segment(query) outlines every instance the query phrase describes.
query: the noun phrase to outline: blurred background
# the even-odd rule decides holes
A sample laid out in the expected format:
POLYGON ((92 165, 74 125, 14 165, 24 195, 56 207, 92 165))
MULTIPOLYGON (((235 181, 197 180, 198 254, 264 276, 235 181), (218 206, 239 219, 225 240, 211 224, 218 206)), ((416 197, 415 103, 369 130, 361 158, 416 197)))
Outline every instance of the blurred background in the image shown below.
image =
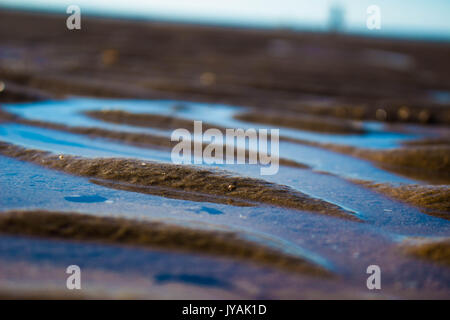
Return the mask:
POLYGON ((231 0, 227 1, 211 0, 130 0, 126 1, 120 0, 1 0, 0 5, 4 7, 51 11, 63 13, 68 6, 73 4, 81 7, 84 13, 133 18, 226 25, 297 29, 321 31, 327 31, 331 27, 339 27, 345 32, 395 36, 443 39, 450 40, 450 20, 447 16, 450 12, 450 1, 442 0, 319 0, 312 1, 298 0, 231 0), (371 5, 377 5, 381 8, 382 26, 381 30, 367 30, 366 25, 366 9, 371 5))
POLYGON ((395 121, 425 123, 450 123, 448 107, 450 100, 450 18, 450 1, 442 0, 419 1, 325 0, 309 1, 277 0, 217 1, 195 0, 191 1, 171 0, 157 1, 121 0, 0 0, 0 50, 0 77, 9 84, 2 96, 3 101, 20 99, 31 89, 54 96, 75 95, 151 99, 174 99, 232 104, 271 110, 275 107, 290 112, 359 120, 395 121), (81 30, 68 30, 66 8, 73 3, 81 7, 81 30), (379 7, 381 28, 369 30, 366 19, 374 13, 366 11, 371 4, 379 7))

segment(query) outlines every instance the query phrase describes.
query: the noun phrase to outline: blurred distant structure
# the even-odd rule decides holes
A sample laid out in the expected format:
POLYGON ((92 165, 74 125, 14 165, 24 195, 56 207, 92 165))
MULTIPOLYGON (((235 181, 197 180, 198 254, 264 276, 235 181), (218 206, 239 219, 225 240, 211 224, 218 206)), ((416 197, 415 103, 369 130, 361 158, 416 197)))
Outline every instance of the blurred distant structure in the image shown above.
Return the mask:
POLYGON ((328 24, 330 32, 334 33, 338 33, 343 31, 345 24, 345 11, 343 7, 338 4, 334 4, 330 6, 329 13, 328 24))

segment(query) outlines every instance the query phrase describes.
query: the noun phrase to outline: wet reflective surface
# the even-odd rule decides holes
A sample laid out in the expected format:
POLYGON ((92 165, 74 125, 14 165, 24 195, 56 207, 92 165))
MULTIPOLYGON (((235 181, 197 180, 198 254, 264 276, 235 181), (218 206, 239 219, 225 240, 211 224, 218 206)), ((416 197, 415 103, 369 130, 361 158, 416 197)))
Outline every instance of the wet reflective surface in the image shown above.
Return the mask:
MULTIPOLYGON (((175 199, 112 189, 92 183, 89 179, 70 175, 0 155, 0 207, 2 211, 17 209, 29 210, 38 209, 118 216, 156 221, 210 230, 233 230, 244 238, 303 258, 327 269, 337 276, 335 280, 316 279, 284 272, 271 268, 234 261, 228 258, 199 256, 194 253, 176 253, 162 250, 156 251, 124 247, 1 236, 0 241, 0 268, 7 271, 0 280, 0 286, 39 287, 35 270, 48 275, 46 287, 61 289, 50 275, 53 270, 72 264, 79 264, 83 269, 92 270, 92 289, 108 290, 114 296, 123 291, 138 296, 181 297, 189 290, 195 297, 242 298, 291 298, 321 296, 358 297, 369 293, 366 287, 366 266, 379 265, 383 271, 383 297, 420 297, 425 295, 447 297, 450 290, 450 274, 445 267, 418 260, 399 252, 398 245, 408 237, 441 238, 450 236, 450 221, 423 214, 419 209, 388 198, 349 181, 349 179, 396 183, 419 183, 414 180, 377 168, 370 162, 316 147, 280 141, 280 156, 309 165, 311 170, 281 166, 277 175, 261 176, 258 165, 220 165, 231 173, 285 185, 311 196, 337 205, 352 212, 364 222, 359 223, 308 212, 269 206, 242 207, 175 199), (28 277, 20 278, 14 269, 22 270, 28 277), (147 279, 139 284, 141 278, 147 279)), ((268 126, 242 122, 232 118, 246 108, 178 101, 142 101, 95 99, 74 97, 66 100, 4 105, 6 110, 27 119, 76 126, 104 128, 110 130, 153 134, 169 138, 172 131, 108 123, 88 117, 82 112, 94 110, 124 110, 128 112, 169 115, 192 120, 199 120, 225 128, 272 128, 268 126)), ((170 150, 141 148, 110 140, 14 123, 1 123, 0 128, 0 141, 28 148, 84 157, 131 158, 171 163, 170 150)), ((420 137, 405 130, 401 133, 391 131, 380 125, 366 123, 367 133, 359 135, 333 135, 281 128, 279 136, 376 149, 397 147, 400 142, 420 137)))

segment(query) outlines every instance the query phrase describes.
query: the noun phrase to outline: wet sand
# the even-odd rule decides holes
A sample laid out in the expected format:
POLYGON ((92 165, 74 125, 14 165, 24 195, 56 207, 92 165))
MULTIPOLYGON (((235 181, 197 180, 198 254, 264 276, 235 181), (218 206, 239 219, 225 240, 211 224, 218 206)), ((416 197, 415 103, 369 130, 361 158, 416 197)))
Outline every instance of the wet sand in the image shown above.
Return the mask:
POLYGON ((80 261, 93 261, 92 246, 100 245, 96 255, 106 255, 101 264, 90 265, 88 273, 102 292, 91 289, 73 298, 108 297, 125 297, 164 298, 209 297, 220 298, 448 298, 450 290, 448 272, 449 206, 448 202, 450 111, 450 45, 446 43, 371 38, 279 30, 258 30, 105 19, 84 17, 82 31, 72 32, 65 29, 65 16, 0 11, 0 122, 0 152, 16 163, 0 175, 7 192, 0 199, 0 231, 18 238, 0 238, 0 265, 6 272, 0 279, 0 297, 39 297, 45 291, 52 297, 67 297, 52 275, 64 269, 67 247, 78 247, 80 261), (203 120, 204 128, 280 128, 281 156, 279 173, 272 177, 258 177, 253 166, 215 168, 170 164, 169 150, 173 147, 169 131, 182 127, 192 131, 193 119, 203 120), (366 266, 379 263, 383 271, 383 293, 369 293, 366 288, 366 266), (107 264, 115 265, 114 250, 106 245, 124 244, 116 269, 110 270, 107 264), (160 219, 158 223, 130 219, 136 212, 160 219), (62 199, 37 200, 38 187, 62 199), (25 255, 22 246, 55 258, 49 263, 42 254, 25 255), (170 251, 154 253, 162 257, 153 267, 153 249, 170 251), (105 100, 71 99, 76 96, 110 98, 105 100), (68 214, 65 207, 91 215, 68 214), (85 194, 71 194, 82 183, 85 194), (44 271, 48 277, 36 279, 36 270, 44 271), (16 245, 23 258, 8 251, 16 245), (107 198, 106 193, 115 199, 127 199, 125 204, 107 198), (205 255, 203 262, 195 262, 197 255, 205 255), (422 239, 405 245, 404 239, 422 239), (117 213, 126 215, 126 219, 112 217, 117 213), (133 251, 144 245, 146 253, 133 251), (15 195, 15 189, 28 193, 15 195), (23 240, 22 236, 40 237, 23 240))
POLYGON ((280 114, 275 112, 262 114, 258 112, 250 113, 237 115, 236 119, 249 122, 269 124, 283 127, 294 128, 303 130, 341 134, 361 134, 365 131, 357 124, 349 121, 332 119, 324 117, 318 117, 309 115, 287 114, 280 114))
POLYGON ((443 240, 441 241, 436 241, 422 244, 410 245, 408 247, 406 244, 404 248, 407 253, 425 260, 436 262, 450 267, 450 240, 443 240))
POLYGON ((422 209, 424 213, 445 219, 450 220, 450 186, 410 185, 401 185, 381 184, 377 184, 365 181, 356 181, 356 182, 393 198, 418 207, 422 209))
MULTIPOLYGON (((106 20, 84 18, 84 28, 77 33, 64 29, 66 16, 38 15, 3 11, 1 16, 0 36, 12 59, 1 65, 2 78, 23 85, 44 90, 59 95, 67 93, 99 96, 145 98, 164 98, 218 102, 272 109, 279 108, 300 112, 364 119, 377 119, 376 111, 381 108, 390 116, 390 105, 421 109, 430 114, 429 122, 447 123, 448 111, 432 94, 448 90, 448 78, 450 45, 444 43, 375 39, 350 36, 292 32, 283 30, 257 30, 157 23, 106 20), (39 39, 39 48, 32 52, 26 50, 34 39, 39 39), (110 33, 119 35, 111 40, 110 33), (430 76, 421 75, 424 69, 430 76), (26 57, 27 65, 20 64, 26 57), (41 28, 29 28, 37 24, 41 28)), ((407 110, 403 108, 402 117, 386 117, 391 121, 410 120, 407 110)))
MULTIPOLYGON (((168 150, 172 149, 178 142, 172 141, 166 137, 158 135, 128 132, 91 127, 77 127, 47 122, 25 119, 0 109, 0 122, 11 122, 52 129, 86 135, 91 137, 104 138, 140 147, 160 148, 168 150)), ((86 113, 89 117, 120 124, 124 123, 134 125, 148 127, 154 127, 167 130, 181 128, 193 130, 193 122, 186 119, 155 115, 138 115, 120 111, 92 111, 86 113), (139 121, 135 120, 139 117, 139 121)), ((306 164, 280 157, 279 164, 286 166, 300 168, 309 168, 306 164)), ((243 160, 248 161, 250 155, 248 149, 241 151, 235 145, 234 154, 243 153, 243 160)), ((202 124, 205 130, 212 128, 225 132, 225 128, 217 128, 217 126, 202 124)), ((222 149, 222 154, 226 155, 227 145, 223 144, 216 147, 222 149)), ((202 153, 210 144, 204 143, 202 146, 202 153)), ((260 158, 255 160, 260 162, 260 158)))
POLYGON ((253 203, 266 204, 311 211, 358 221, 360 220, 351 213, 337 206, 319 199, 315 199, 287 187, 278 185, 261 180, 235 176, 227 172, 215 172, 200 168, 170 164, 163 164, 126 159, 91 159, 62 155, 54 155, 38 150, 26 149, 11 145, 0 143, 0 154, 31 162, 50 168, 85 177, 95 178, 94 182, 114 188, 116 181, 118 189, 129 189, 134 191, 171 197, 178 197, 203 201, 223 203, 239 206, 247 206, 253 203), (184 192, 177 194, 176 190, 184 192))
POLYGON ((439 138, 430 141, 421 139, 414 141, 410 141, 406 142, 404 147, 395 148, 383 150, 373 150, 364 148, 326 143, 314 142, 303 140, 288 138, 290 142, 308 145, 325 149, 371 161, 380 168, 408 177, 426 182, 432 184, 448 184, 450 180, 450 146, 445 138, 439 138))
POLYGON ((287 255, 269 248, 241 239, 237 235, 230 232, 204 231, 142 221, 136 221, 117 218, 104 218, 73 213, 35 211, 13 212, 0 213, 0 233, 7 234, 90 241, 169 249, 229 257, 236 259, 243 259, 248 261, 279 268, 294 272, 304 273, 316 276, 327 277, 331 274, 319 266, 315 266, 297 257, 287 255))

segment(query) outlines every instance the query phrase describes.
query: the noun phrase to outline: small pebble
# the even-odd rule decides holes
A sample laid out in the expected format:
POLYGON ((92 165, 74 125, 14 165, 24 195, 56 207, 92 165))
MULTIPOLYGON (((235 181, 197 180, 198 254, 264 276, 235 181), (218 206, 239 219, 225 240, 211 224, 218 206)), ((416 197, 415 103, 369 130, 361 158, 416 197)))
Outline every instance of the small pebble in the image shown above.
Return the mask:
POLYGON ((387 112, 383 109, 377 109, 376 112, 376 119, 379 121, 386 121, 387 119, 387 112))
POLYGON ((410 111, 408 107, 404 106, 398 110, 398 116, 400 119, 401 120, 405 121, 409 119, 410 115, 410 111))

